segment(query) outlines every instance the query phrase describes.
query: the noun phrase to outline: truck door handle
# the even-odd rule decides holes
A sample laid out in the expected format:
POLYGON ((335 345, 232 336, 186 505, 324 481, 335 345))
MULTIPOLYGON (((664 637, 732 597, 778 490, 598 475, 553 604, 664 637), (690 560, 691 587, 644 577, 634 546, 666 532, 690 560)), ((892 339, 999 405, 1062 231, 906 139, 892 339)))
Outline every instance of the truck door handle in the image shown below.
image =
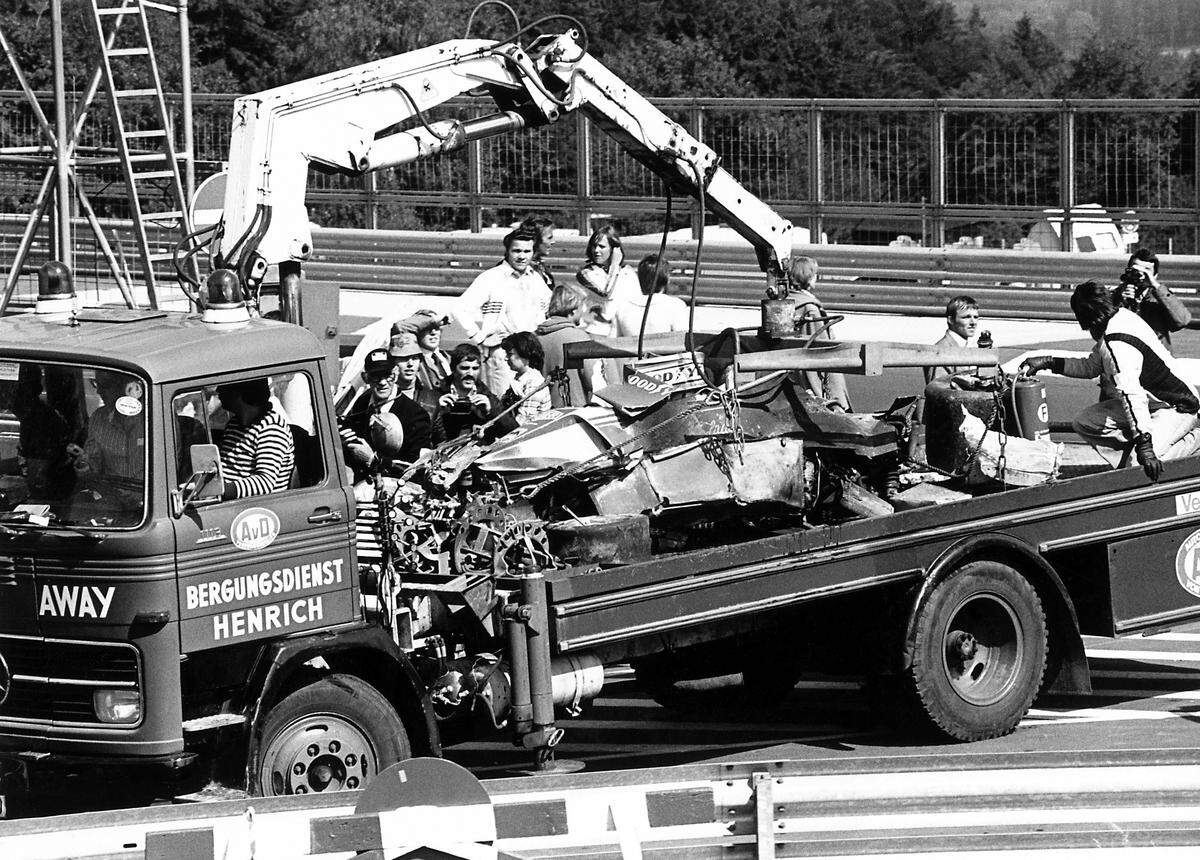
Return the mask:
POLYGON ((334 522, 339 522, 343 519, 340 511, 327 508, 319 508, 307 517, 307 522, 313 524, 318 524, 334 522))

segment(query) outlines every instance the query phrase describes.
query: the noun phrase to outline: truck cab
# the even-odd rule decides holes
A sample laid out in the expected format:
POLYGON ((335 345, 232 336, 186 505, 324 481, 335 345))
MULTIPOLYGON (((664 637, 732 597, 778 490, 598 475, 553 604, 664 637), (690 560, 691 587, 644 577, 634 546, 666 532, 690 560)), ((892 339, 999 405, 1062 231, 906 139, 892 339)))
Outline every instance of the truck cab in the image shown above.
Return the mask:
POLYGON ((404 660, 389 640, 361 617, 354 542, 355 516, 330 403, 325 350, 304 328, 258 318, 214 324, 198 314, 102 307, 65 315, 19 314, 0 319, 0 753, 24 779, 33 764, 69 766, 92 759, 184 766, 195 758, 198 743, 211 742, 211 729, 232 729, 242 751, 274 703, 302 684, 295 675, 316 654, 350 647, 385 654, 382 663, 404 660), (195 454, 220 442, 228 418, 216 395, 217 385, 262 379, 291 436, 294 464, 285 488, 235 499, 186 492, 195 454))

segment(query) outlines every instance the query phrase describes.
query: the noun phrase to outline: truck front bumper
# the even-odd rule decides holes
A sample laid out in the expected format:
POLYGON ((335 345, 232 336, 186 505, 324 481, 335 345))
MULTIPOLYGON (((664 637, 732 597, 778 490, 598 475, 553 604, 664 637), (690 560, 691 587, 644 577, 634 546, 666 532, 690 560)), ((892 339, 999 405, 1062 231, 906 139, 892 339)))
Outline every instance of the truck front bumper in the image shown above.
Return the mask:
MULTIPOLYGON (((196 759, 196 754, 187 752, 146 758, 72 756, 46 753, 0 752, 0 819, 13 816, 14 808, 22 808, 42 797, 49 800, 47 815, 59 811, 105 808, 107 804, 92 806, 85 797, 110 795, 113 785, 123 785, 135 791, 142 787, 147 791, 154 785, 166 790, 171 776, 179 773, 196 759)), ((164 796, 173 796, 164 790, 164 796)))

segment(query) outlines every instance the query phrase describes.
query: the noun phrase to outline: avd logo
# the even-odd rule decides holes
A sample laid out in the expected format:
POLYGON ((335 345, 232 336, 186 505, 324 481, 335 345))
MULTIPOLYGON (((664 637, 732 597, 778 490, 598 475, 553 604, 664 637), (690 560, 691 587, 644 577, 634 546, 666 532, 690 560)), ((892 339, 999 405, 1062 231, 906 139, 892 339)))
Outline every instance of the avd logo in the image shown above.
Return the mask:
POLYGON ((245 551, 261 550, 270 545, 279 533, 280 523, 278 516, 272 511, 264 508, 250 508, 237 515, 231 524, 230 535, 233 544, 238 548, 245 551))

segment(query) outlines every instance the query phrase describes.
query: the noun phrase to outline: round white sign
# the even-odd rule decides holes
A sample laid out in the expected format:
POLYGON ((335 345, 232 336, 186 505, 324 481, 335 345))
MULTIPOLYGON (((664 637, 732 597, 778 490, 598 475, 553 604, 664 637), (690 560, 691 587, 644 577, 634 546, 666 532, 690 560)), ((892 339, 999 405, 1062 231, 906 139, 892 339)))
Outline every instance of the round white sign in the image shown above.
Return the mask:
POLYGON ((1176 572, 1179 583, 1186 591, 1195 596, 1200 597, 1200 530, 1196 530, 1185 539, 1177 552, 1176 561, 1176 572))
POLYGON ((247 509, 236 516, 230 527, 231 542, 238 548, 244 551, 252 551, 264 549, 274 541, 280 531, 280 520, 274 512, 268 509, 256 507, 247 509))
POLYGON ((121 396, 116 399, 114 407, 119 414, 130 417, 135 416, 140 414, 142 410, 142 404, 137 398, 128 396, 121 396))

